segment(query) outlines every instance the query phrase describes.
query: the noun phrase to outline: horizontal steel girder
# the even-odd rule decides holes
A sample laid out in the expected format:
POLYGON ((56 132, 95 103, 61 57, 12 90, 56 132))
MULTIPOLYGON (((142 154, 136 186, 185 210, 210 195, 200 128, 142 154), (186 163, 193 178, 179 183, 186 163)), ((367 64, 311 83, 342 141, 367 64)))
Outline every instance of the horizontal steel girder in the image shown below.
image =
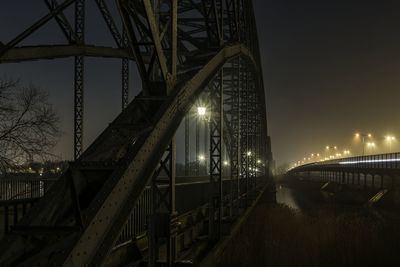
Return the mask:
POLYGON ((26 61, 42 60, 51 59, 64 58, 76 56, 101 57, 108 58, 128 58, 134 61, 134 56, 126 49, 107 47, 84 45, 50 45, 48 46, 33 46, 17 47, 9 49, 4 55, 0 57, 0 63, 14 63, 26 61))

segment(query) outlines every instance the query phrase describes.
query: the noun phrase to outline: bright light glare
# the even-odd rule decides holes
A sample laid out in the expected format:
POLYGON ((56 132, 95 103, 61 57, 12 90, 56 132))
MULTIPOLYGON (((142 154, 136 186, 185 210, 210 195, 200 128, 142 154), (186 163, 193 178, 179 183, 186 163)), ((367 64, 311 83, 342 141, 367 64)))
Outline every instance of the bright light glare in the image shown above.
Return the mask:
POLYGON ((205 116, 206 112, 206 107, 197 107, 197 114, 200 116, 205 116))
POLYGON ((248 151, 247 154, 247 156, 251 156, 252 152, 251 154, 251 151, 248 151))
POLYGON ((393 136, 386 136, 386 140, 389 141, 394 141, 395 139, 395 137, 393 136))
POLYGON ((228 161, 224 161, 223 163, 226 167, 228 165, 228 161))
POLYGON ((368 160, 352 161, 348 161, 340 162, 338 163, 342 165, 353 164, 368 163, 372 163, 389 162, 399 162, 400 160, 400 159, 379 159, 375 160, 368 160))
POLYGON ((368 134, 368 137, 371 138, 372 136, 372 134, 368 134))
POLYGON ((376 145, 374 142, 369 142, 368 144, 367 142, 367 147, 373 148, 377 146, 376 145))
POLYGON ((261 162, 261 160, 257 160, 257 163, 260 164, 261 162))
POLYGON ((199 155, 199 157, 198 157, 200 161, 204 161, 205 160, 205 156, 203 155, 199 155))
POLYGON ((357 133, 356 132, 355 137, 359 138, 361 136, 359 135, 361 134, 357 133))

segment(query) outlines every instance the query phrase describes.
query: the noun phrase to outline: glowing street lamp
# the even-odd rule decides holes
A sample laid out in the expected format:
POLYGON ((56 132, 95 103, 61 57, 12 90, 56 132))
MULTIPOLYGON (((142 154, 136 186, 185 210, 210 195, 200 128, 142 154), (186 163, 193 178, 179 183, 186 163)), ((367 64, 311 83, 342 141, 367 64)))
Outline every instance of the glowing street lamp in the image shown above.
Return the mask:
POLYGON ((372 138, 372 134, 368 133, 369 134, 363 133, 356 133, 355 136, 358 140, 361 137, 363 149, 362 152, 362 156, 364 156, 365 152, 365 139, 366 137, 371 138, 372 138))
POLYGON ((204 117, 206 114, 206 107, 200 106, 198 107, 197 108, 197 113, 199 117, 204 117))
POLYGON ((249 150, 247 153, 247 156, 251 156, 252 154, 251 150, 250 152, 249 150))
POLYGON ((392 142, 396 140, 397 139, 393 136, 386 136, 385 140, 386 138, 386 140, 389 144, 389 151, 391 154, 392 150, 392 142))
POLYGON ((337 150, 337 146, 328 146, 330 145, 326 146, 326 150, 328 150, 332 149, 337 150))
POLYGON ((201 155, 198 156, 198 158, 200 162, 204 162, 205 160, 205 156, 201 154, 201 155))
POLYGON ((228 166, 229 162, 228 164, 228 161, 224 161, 223 164, 224 166, 228 166))
POLYGON ((344 150, 343 153, 345 155, 350 155, 350 151, 348 150, 344 150))
POLYGON ((331 150, 335 150, 333 152, 335 153, 337 150, 337 146, 333 146, 327 145, 326 148, 326 155, 329 156, 330 156, 330 154, 331 150))
POLYGON ((367 148, 371 149, 371 150, 375 148, 376 148, 376 144, 373 142, 368 142, 367 144, 367 148))

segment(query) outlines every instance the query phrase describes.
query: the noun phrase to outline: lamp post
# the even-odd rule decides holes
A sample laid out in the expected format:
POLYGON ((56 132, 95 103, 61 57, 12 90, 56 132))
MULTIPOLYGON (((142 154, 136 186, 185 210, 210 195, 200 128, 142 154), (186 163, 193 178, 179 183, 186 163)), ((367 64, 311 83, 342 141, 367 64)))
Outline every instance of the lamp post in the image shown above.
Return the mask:
POLYGON ((365 152, 365 138, 368 137, 366 138, 371 138, 372 136, 372 134, 368 133, 369 134, 363 133, 356 133, 355 136, 357 138, 361 138, 362 142, 362 156, 364 156, 365 152))
POLYGON ((396 140, 397 139, 393 136, 386 136, 386 138, 385 138, 388 143, 389 143, 389 153, 393 152, 392 151, 392 142, 396 140))
POLYGON ((371 149, 371 150, 375 148, 376 146, 377 145, 373 142, 368 142, 367 144, 367 148, 371 149))
POLYGON ((334 152, 334 154, 336 150, 337 152, 337 146, 332 146, 328 145, 325 147, 327 154, 327 155, 330 159, 331 158, 330 151, 331 150, 335 150, 334 152))
POLYGON ((206 118, 207 111, 206 107, 202 106, 198 106, 196 112, 196 156, 196 176, 199 176, 200 174, 200 155, 199 157, 200 149, 200 122, 206 118))

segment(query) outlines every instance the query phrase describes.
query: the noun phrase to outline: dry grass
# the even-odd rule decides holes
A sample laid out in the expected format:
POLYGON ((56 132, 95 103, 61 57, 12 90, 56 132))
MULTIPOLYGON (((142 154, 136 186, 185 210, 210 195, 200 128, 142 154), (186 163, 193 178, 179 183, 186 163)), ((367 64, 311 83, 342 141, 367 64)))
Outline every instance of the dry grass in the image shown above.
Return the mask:
POLYGON ((338 213, 328 207, 315 211, 311 214, 301 214, 283 205, 275 204, 269 204, 262 200, 256 208, 222 257, 220 266, 228 267, 245 266, 255 267, 260 266, 380 266, 385 265, 400 266, 400 225, 392 221, 389 222, 371 215, 369 212, 344 212, 338 213))

